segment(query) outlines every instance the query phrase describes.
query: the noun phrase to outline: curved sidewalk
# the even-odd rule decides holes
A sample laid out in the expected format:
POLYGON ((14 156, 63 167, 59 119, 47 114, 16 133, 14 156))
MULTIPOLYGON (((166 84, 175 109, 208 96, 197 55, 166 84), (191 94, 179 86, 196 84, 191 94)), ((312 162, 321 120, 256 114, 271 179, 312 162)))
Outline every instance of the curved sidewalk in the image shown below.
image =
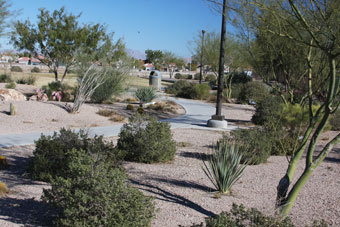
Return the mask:
MULTIPOLYGON (((207 127, 206 124, 207 122, 215 112, 215 108, 208 104, 202 102, 190 100, 168 97, 163 99, 165 99, 174 101, 185 108, 186 114, 175 118, 167 119, 161 121, 165 122, 169 122, 172 129, 179 128, 194 128, 210 130, 222 130, 220 129, 215 129, 207 127)), ((0 135, 0 147, 7 147, 34 144, 34 141, 40 138, 41 134, 48 135, 53 135, 54 132, 34 132, 36 133, 14 134, 4 135, 0 135)), ((93 127, 88 129, 90 136, 98 135, 102 135, 105 137, 114 136, 118 135, 123 124, 118 125, 99 127, 93 127)), ((231 130, 237 128, 233 126, 228 126, 228 129, 223 130, 231 130)), ((75 129, 75 131, 79 131, 79 129, 75 129)))

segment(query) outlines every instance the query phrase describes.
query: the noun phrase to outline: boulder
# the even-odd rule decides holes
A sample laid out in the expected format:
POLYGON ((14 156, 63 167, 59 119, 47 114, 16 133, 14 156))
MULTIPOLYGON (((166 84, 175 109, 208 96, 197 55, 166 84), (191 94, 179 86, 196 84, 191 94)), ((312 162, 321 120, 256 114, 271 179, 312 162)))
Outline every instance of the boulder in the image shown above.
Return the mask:
POLYGON ((25 101, 27 100, 26 96, 19 92, 14 89, 0 89, 0 101, 25 101))

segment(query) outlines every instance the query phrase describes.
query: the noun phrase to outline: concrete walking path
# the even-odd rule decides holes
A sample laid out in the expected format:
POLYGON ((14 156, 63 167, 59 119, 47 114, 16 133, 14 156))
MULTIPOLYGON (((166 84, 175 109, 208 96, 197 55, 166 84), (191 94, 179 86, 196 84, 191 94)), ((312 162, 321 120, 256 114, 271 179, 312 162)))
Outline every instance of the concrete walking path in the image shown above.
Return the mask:
MULTIPOLYGON (((172 129, 179 128, 194 128, 210 130, 222 130, 210 128, 206 126, 207 122, 215 112, 215 108, 208 104, 201 102, 192 100, 182 99, 170 97, 166 97, 165 99, 174 101, 185 109, 186 113, 187 114, 174 118, 162 120, 164 122, 169 122, 172 129)), ((0 135, 0 147, 7 147, 34 144, 34 141, 39 139, 42 133, 45 135, 53 135, 54 132, 36 132, 34 133, 14 134, 4 135, 0 135)), ((118 135, 123 124, 118 125, 99 127, 93 127, 88 129, 90 136, 98 135, 102 135, 105 137, 114 136, 118 135)), ((228 128, 223 130, 227 131, 237 128, 234 126, 228 126, 228 128)), ((76 132, 81 129, 75 129, 76 132)))

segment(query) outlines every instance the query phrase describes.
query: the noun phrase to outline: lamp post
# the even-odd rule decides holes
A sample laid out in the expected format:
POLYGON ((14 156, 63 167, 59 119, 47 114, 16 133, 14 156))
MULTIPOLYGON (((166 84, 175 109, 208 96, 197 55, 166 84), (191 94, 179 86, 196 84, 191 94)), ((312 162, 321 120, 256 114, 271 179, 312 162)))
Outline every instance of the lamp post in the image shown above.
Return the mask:
POLYGON ((224 56, 225 48, 224 50, 226 35, 226 12, 227 14, 226 0, 223 0, 222 22, 221 35, 220 51, 219 66, 218 84, 217 95, 216 110, 216 114, 212 116, 212 118, 207 122, 208 127, 222 128, 226 128, 227 126, 227 121, 224 121, 224 117, 225 116, 221 115, 222 103, 223 82, 224 72, 224 56))
POLYGON ((201 62, 200 73, 199 84, 201 84, 202 80, 203 63, 203 52, 204 42, 204 38, 205 30, 200 31, 202 32, 202 38, 201 53, 201 60, 200 64, 201 62))

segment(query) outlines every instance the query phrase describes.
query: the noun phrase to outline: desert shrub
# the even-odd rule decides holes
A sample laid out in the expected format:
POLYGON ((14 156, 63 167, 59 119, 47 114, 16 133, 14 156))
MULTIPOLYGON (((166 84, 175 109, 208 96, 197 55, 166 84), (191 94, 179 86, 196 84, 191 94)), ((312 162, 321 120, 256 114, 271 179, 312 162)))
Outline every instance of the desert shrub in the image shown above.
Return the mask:
POLYGON ((174 77, 176 78, 174 79, 184 79, 183 76, 185 76, 179 73, 176 73, 174 77))
POLYGON ((126 108, 127 110, 134 111, 134 105, 130 104, 128 104, 126 108))
POLYGON ((110 69, 103 75, 105 75, 104 82, 99 86, 95 90, 91 97, 92 102, 101 103, 105 101, 110 99, 113 95, 117 95, 121 93, 124 89, 125 84, 127 77, 125 73, 125 72, 118 70, 114 69, 110 69))
POLYGON ((232 84, 243 84, 247 83, 251 81, 251 77, 249 77, 246 73, 242 72, 238 73, 240 72, 232 72, 232 84))
POLYGON ((266 97, 269 95, 269 91, 265 84, 261 82, 257 81, 252 81, 245 84, 238 98, 240 102, 247 103, 254 102, 256 103, 261 101, 266 97))
POLYGON ((125 102, 129 103, 133 103, 137 101, 135 98, 128 98, 124 100, 125 102))
POLYGON ((75 90, 70 86, 66 83, 62 83, 59 81, 54 81, 49 83, 41 88, 46 91, 45 92, 49 98, 50 99, 52 99, 52 95, 53 91, 61 91, 62 93, 62 99, 61 101, 67 102, 72 100, 72 98, 74 95, 75 90))
POLYGON ((8 83, 12 82, 12 80, 10 76, 6 74, 1 74, 0 77, 0 83, 8 83))
POLYGON ((0 182, 0 196, 1 196, 5 195, 8 191, 8 189, 6 185, 7 184, 5 184, 2 182, 0 182))
POLYGON ((102 135, 99 137, 89 138, 88 134, 81 130, 80 132, 76 133, 70 130, 61 129, 59 133, 55 132, 53 136, 48 136, 42 135, 35 143, 36 148, 33 153, 33 156, 30 160, 28 170, 34 180, 40 180, 49 182, 53 178, 66 175, 68 170, 64 166, 71 161, 70 151, 73 149, 81 150, 91 155, 94 155, 103 160, 108 160, 112 166, 118 166, 124 155, 115 150, 112 143, 104 143, 102 135))
POLYGON ((139 100, 140 104, 147 103, 151 102, 153 99, 157 98, 156 89, 153 87, 141 87, 143 88, 138 88, 135 92, 135 97, 139 100))
POLYGON ((257 125, 261 125, 270 124, 277 122, 279 120, 281 112, 283 111, 283 103, 280 97, 274 96, 267 96, 266 98, 257 103, 256 104, 255 109, 256 107, 255 113, 252 118, 252 122, 257 125))
POLYGON ((10 89, 15 89, 16 87, 16 83, 14 82, 9 82, 11 83, 7 83, 5 86, 5 88, 10 89))
POLYGON ((242 90, 244 86, 245 85, 238 83, 240 84, 232 84, 231 86, 232 90, 231 94, 231 98, 235 99, 239 99, 237 98, 239 97, 242 90))
POLYGON ((8 166, 7 160, 6 157, 0 155, 0 170, 3 169, 7 168, 8 166))
MULTIPOLYGON (((195 75, 194 73, 194 80, 199 80, 200 78, 200 73, 196 73, 195 75)), ((204 75, 202 75, 202 80, 204 77, 204 75)))
POLYGON ((187 79, 191 80, 192 78, 193 80, 193 75, 189 74, 187 75, 187 79))
POLYGON ((339 109, 331 116, 330 121, 331 129, 336 131, 340 131, 340 111, 339 109))
POLYGON ((62 177, 58 177, 52 180, 51 185, 51 189, 44 189, 42 200, 56 209, 56 217, 54 220, 54 226, 149 226, 154 213, 154 206, 150 197, 144 196, 142 192, 127 183, 127 177, 123 170, 119 168, 112 168, 104 162, 98 162, 84 152, 73 149, 69 152, 73 158, 69 162, 65 163, 64 168, 68 170, 68 174, 62 177))
POLYGON ((97 114, 101 116, 107 117, 111 117, 112 115, 116 114, 116 112, 112 110, 106 109, 99 109, 101 110, 97 111, 97 114))
POLYGON ((117 114, 112 114, 114 115, 110 116, 109 120, 115 122, 124 122, 125 121, 125 117, 121 115, 117 114))
POLYGON ((207 98, 209 96, 210 86, 207 84, 197 84, 192 88, 194 88, 192 93, 191 94, 191 98, 194 99, 199 99, 201 100, 207 98))
POLYGON ((156 118, 138 114, 131 117, 130 118, 128 123, 124 124, 120 132, 119 137, 117 144, 117 149, 122 150, 126 155, 124 160, 131 161, 147 163, 152 163, 165 162, 173 160, 176 150, 176 144, 172 137, 169 123, 162 122, 158 122, 156 118))
POLYGON ((11 72, 23 72, 22 68, 19 66, 12 66, 11 68, 11 72))
MULTIPOLYGON (((231 140, 236 144, 238 144, 242 155, 242 162, 245 162, 251 165, 256 165, 261 163, 265 163, 271 154, 271 151, 274 145, 274 142, 272 136, 264 130, 259 128, 253 128, 249 129, 238 129, 231 132, 231 140)), ((227 138, 222 138, 225 139, 227 138)))
POLYGON ((169 86, 166 90, 167 93, 176 95, 176 97, 179 93, 188 88, 191 87, 191 83, 189 81, 183 80, 179 80, 181 81, 177 81, 173 84, 169 86))
POLYGON ((240 164, 242 156, 241 152, 239 152, 239 148, 233 144, 229 144, 227 140, 225 139, 218 142, 216 146, 214 146, 212 155, 208 157, 207 163, 203 160, 203 170, 206 175, 217 190, 222 193, 227 194, 229 193, 232 186, 241 176, 246 166, 240 164))
POLYGON ((145 111, 143 107, 139 106, 137 110, 137 113, 141 114, 142 115, 143 115, 145 111))
POLYGON ((22 77, 16 80, 16 83, 19 84, 23 84, 34 85, 36 80, 36 77, 32 76, 34 75, 30 75, 27 77, 22 77))
POLYGON ((40 73, 41 72, 40 68, 36 67, 33 67, 31 70, 32 73, 40 73))
POLYGON ((48 72, 50 73, 54 73, 54 70, 50 69, 49 70, 48 72))
POLYGON ((214 74, 207 74, 205 78, 206 83, 207 82, 216 81, 217 78, 216 77, 214 74))
POLYGON ((192 225, 192 227, 204 227, 202 226, 211 227, 224 227, 228 226, 237 227, 244 227, 248 226, 257 227, 295 227, 291 221, 288 217, 281 220, 275 217, 267 216, 263 214, 255 208, 247 209, 242 205, 233 204, 230 212, 223 212, 218 215, 206 218, 205 223, 197 224, 192 225))

